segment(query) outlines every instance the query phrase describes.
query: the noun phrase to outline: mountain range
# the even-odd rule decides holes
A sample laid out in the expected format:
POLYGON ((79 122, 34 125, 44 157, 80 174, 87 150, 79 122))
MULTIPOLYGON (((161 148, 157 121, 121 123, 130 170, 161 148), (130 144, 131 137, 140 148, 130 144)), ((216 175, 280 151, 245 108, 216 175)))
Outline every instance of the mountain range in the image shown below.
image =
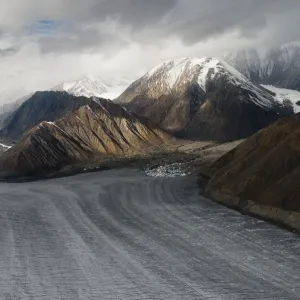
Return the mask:
POLYGON ((69 113, 73 112, 83 105, 89 105, 91 102, 93 97, 105 98, 114 98, 120 94, 126 85, 126 88, 129 83, 125 79, 121 80, 116 80, 109 84, 105 83, 105 81, 93 78, 90 74, 76 81, 70 82, 64 82, 51 89, 50 91, 43 91, 37 92, 32 95, 26 96, 11 104, 4 107, 6 108, 4 118, 0 132, 0 137, 5 140, 17 140, 28 130, 39 124, 41 121, 54 121, 64 116, 69 113))
MULTIPOLYGON (((130 83, 130 81, 126 79, 114 79, 104 80, 100 78, 96 78, 91 75, 87 75, 83 77, 73 81, 69 81, 63 82, 54 87, 51 88, 47 91, 55 91, 66 92, 71 95, 79 97, 84 97, 88 98, 93 97, 97 97, 110 99, 114 99, 120 95, 128 86, 130 83)), ((12 118, 11 114, 12 115, 21 105, 32 97, 34 93, 31 93, 9 103, 3 104, 0 107, 0 127, 4 127, 9 123, 12 118)))
MULTIPOLYGON (((172 139, 168 134, 155 127, 151 122, 141 119, 109 100, 97 98, 80 98, 59 92, 48 92, 49 99, 56 99, 61 102, 70 103, 74 103, 71 109, 79 108, 73 112, 54 122, 50 122, 44 121, 26 132, 16 146, 9 149, 0 157, 0 170, 2 175, 10 176, 17 175, 37 175, 59 170, 65 166, 102 160, 105 158, 121 156, 125 154, 136 154, 153 150, 152 148, 167 144, 172 139)), ((56 106, 51 105, 56 112, 57 102, 55 101, 56 106)))
MULTIPOLYGON (((298 109, 298 94, 284 93, 280 90, 271 87, 255 84, 224 61, 216 58, 185 58, 173 61, 168 61, 161 64, 130 85, 115 101, 119 104, 141 117, 148 118, 160 128, 178 137, 221 141, 238 139, 247 137, 278 119, 291 114, 298 109)), ((27 131, 43 121, 54 121, 76 110, 81 106, 90 104, 92 97, 101 97, 119 89, 123 86, 127 86, 125 81, 118 81, 110 85, 95 79, 90 76, 86 76, 80 80, 72 82, 65 82, 55 87, 49 92, 37 92, 28 99, 24 98, 24 103, 6 119, 0 132, 2 139, 9 140, 18 140, 27 131)))
POLYGON ((221 142, 246 138, 282 118, 292 115, 299 110, 299 92, 256 83, 252 81, 223 60, 213 57, 187 58, 163 62, 127 87, 123 93, 112 102, 101 97, 110 94, 113 99, 128 82, 118 81, 108 84, 104 81, 88 76, 73 82, 65 82, 55 87, 51 91, 37 92, 24 101, 5 121, 0 132, 2 140, 18 140, 17 145, 6 151, 0 163, 0 167, 18 172, 26 172, 33 173, 48 170, 55 170, 70 164, 86 162, 97 158, 123 155, 130 152, 137 153, 143 149, 167 143, 174 134, 178 138, 221 142))

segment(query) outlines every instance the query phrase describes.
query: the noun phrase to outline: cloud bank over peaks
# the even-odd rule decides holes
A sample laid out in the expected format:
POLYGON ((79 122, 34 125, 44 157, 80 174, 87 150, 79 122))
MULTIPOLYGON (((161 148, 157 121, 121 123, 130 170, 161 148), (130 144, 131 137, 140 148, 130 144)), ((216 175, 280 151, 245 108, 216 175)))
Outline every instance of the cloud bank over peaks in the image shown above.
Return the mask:
POLYGON ((227 52, 248 48, 265 49, 282 44, 300 40, 299 20, 300 0, 188 0, 87 0, 83 1, 67 0, 29 0, 25 1, 15 0, 0 0, 0 79, 2 83, 0 87, 0 95, 17 87, 28 92, 47 88, 65 80, 71 80, 87 73, 106 78, 123 78, 134 79, 164 60, 187 56, 220 56, 227 52))

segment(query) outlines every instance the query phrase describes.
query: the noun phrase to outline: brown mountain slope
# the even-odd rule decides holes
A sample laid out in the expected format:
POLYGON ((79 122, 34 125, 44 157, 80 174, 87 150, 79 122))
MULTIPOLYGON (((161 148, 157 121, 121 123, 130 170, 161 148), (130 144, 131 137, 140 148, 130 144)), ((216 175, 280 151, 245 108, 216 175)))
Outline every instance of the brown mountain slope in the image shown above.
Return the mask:
MULTIPOLYGON (((300 169, 300 113, 291 117, 275 123, 263 130, 262 130, 222 157, 211 167, 210 174, 211 178, 208 184, 207 190, 211 192, 217 191, 223 194, 234 196, 239 203, 236 203, 237 206, 246 205, 248 200, 265 208, 267 207, 292 212, 296 212, 300 213, 300 187, 299 183, 300 169)), ((299 229, 300 227, 300 216, 299 218, 299 229)), ((277 211, 278 216, 281 214, 277 211)))
POLYGON ((61 119, 54 122, 43 122, 25 134, 19 143, 14 147, 8 150, 0 159, 1 170, 7 173, 26 175, 32 175, 57 170, 65 166, 80 163, 88 162, 111 156, 118 156, 128 153, 138 153, 145 150, 150 147, 158 146, 168 141, 170 136, 162 131, 155 128, 150 124, 146 123, 109 100, 99 99, 97 104, 95 101, 88 105, 82 107, 75 112, 61 119))

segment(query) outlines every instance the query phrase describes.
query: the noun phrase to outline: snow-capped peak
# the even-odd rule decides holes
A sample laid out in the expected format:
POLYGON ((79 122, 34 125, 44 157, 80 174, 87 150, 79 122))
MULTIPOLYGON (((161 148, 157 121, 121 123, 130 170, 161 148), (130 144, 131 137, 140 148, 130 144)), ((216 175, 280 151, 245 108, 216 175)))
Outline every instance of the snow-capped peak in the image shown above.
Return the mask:
POLYGON ((172 61, 168 61, 160 65, 149 72, 147 76, 152 76, 156 74, 161 72, 165 72, 168 79, 169 88, 173 88, 184 76, 184 81, 188 82, 192 81, 196 73, 198 73, 198 82, 200 86, 203 90, 206 90, 206 82, 208 75, 209 70, 212 69, 211 76, 214 76, 218 71, 218 65, 219 61, 217 59, 204 57, 205 58, 183 58, 176 60, 172 61), (201 68, 200 72, 197 70, 201 68))
POLYGON ((227 73, 235 77, 242 82, 248 81, 245 76, 233 68, 228 64, 220 59, 213 57, 205 57, 201 58, 183 58, 172 61, 167 61, 159 65, 148 72, 144 77, 147 78, 159 76, 164 72, 168 80, 168 84, 171 89, 184 77, 185 82, 189 82, 196 79, 200 86, 205 92, 206 88, 206 82, 208 79, 212 79, 218 74, 227 73))
POLYGON ((167 61, 150 70, 141 80, 148 84, 150 90, 163 90, 168 89, 169 91, 173 91, 189 83, 198 83, 201 89, 206 92, 208 87, 207 83, 212 81, 217 77, 223 77, 228 82, 247 90, 251 91, 252 96, 252 101, 261 106, 266 108, 272 106, 273 98, 263 91, 260 86, 254 84, 237 70, 221 59, 214 57, 192 58, 183 58, 171 61, 167 61))
POLYGON ((65 91, 75 96, 82 96, 90 98, 91 97, 100 97, 105 93, 107 92, 107 84, 103 81, 101 81, 97 80, 90 75, 88 75, 78 80, 69 82, 64 82, 57 86, 53 88, 53 90, 60 91, 65 91))
POLYGON ((113 79, 106 81, 100 78, 96 79, 93 75, 87 75, 82 78, 78 80, 68 82, 64 82, 53 88, 52 90, 57 91, 64 91, 72 95, 77 96, 83 96, 88 98, 95 97, 113 99, 117 98, 127 87, 129 85, 129 81, 124 79, 118 80, 113 79))

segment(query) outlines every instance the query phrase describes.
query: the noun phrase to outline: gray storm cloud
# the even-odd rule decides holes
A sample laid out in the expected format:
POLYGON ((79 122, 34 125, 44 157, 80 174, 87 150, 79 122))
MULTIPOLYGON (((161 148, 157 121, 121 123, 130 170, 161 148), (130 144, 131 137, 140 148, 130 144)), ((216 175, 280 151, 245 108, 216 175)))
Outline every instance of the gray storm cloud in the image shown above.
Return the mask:
POLYGON ((300 11, 300 1, 296 0, 289 0, 285 1, 277 0, 229 0, 225 1, 217 0, 206 1, 202 0, 198 1, 193 0, 189 2, 194 9, 193 15, 182 22, 176 24, 172 27, 172 31, 175 35, 179 35, 186 43, 195 43, 199 41, 226 33, 235 30, 243 37, 252 38, 260 34, 262 30, 269 29, 275 40, 282 41, 282 36, 276 36, 276 27, 281 28, 285 28, 286 30, 295 32, 298 38, 300 35, 297 27, 292 26, 296 20, 299 26, 298 16, 293 16, 294 11, 300 11), (276 24, 276 20, 283 18, 284 22, 276 24))
POLYGON ((88 0, 81 14, 79 12, 82 5, 77 5, 66 0, 58 17, 68 20, 67 24, 74 22, 76 26, 65 26, 65 34, 58 37, 54 36, 43 37, 38 40, 43 53, 65 51, 81 51, 85 49, 92 49, 104 47, 110 43, 114 47, 124 47, 124 43, 137 42, 142 44, 161 43, 170 38, 178 39, 185 44, 191 45, 235 31, 239 36, 250 40, 255 38, 266 31, 266 43, 273 45, 291 40, 300 39, 299 23, 300 1, 296 0, 197 0, 154 0, 150 1, 142 0, 108 0, 98 1, 88 0), (114 24, 115 30, 101 30, 101 25, 106 24, 108 20, 114 24), (70 22, 70 15, 74 18, 70 22))

